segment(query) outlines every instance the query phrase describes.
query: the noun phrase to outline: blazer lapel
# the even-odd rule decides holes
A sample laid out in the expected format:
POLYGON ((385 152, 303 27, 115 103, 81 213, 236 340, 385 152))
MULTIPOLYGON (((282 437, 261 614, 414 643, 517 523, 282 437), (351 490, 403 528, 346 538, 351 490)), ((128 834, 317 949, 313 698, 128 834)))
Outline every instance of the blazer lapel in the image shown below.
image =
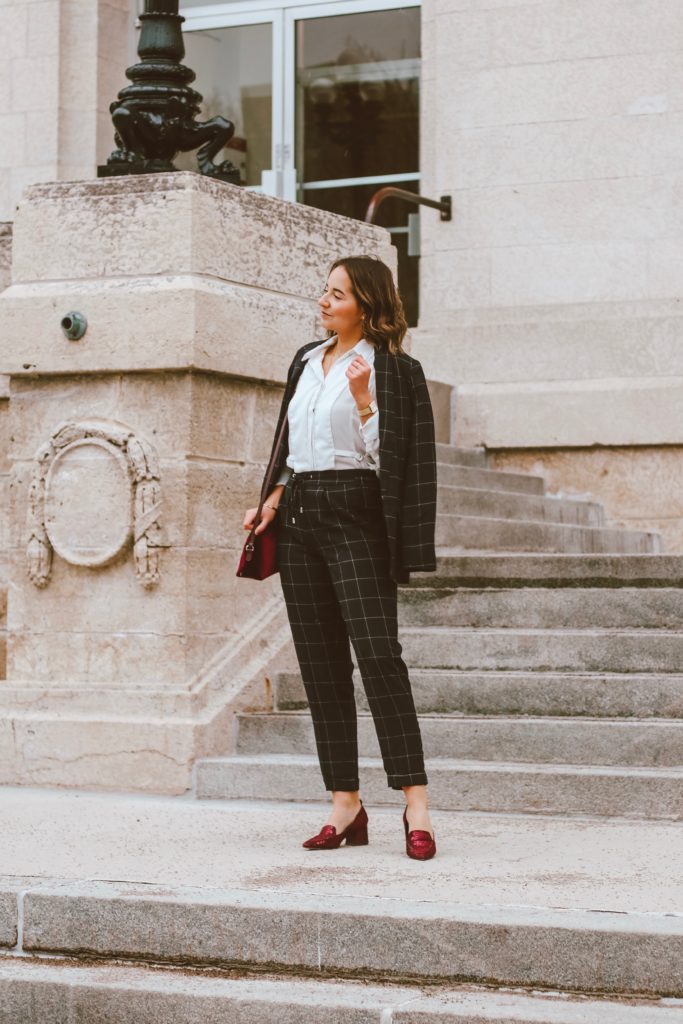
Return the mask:
POLYGON ((305 362, 303 359, 299 359, 295 364, 292 370, 292 373, 289 384, 289 389, 292 394, 294 393, 299 378, 305 366, 305 362))

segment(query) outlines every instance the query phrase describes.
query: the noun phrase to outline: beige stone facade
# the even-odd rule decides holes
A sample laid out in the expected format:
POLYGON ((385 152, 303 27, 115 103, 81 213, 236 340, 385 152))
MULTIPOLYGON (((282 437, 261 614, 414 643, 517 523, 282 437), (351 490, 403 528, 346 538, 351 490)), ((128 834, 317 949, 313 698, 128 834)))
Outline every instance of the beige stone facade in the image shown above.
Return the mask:
POLYGON ((23 188, 39 181, 90 178, 113 147, 108 105, 125 82, 124 70, 133 54, 132 12, 129 0, 11 0, 2 6, 2 57, 0 61, 0 94, 3 98, 0 108, 0 221, 11 221, 23 188))
MULTIPOLYGON (((237 581, 234 572, 244 536, 238 526, 261 478, 287 363, 297 345, 316 336, 315 298, 327 263, 341 252, 376 251, 395 267, 396 254, 383 230, 190 174, 97 180, 94 173, 114 145, 108 110, 132 55, 132 6, 125 0, 12 0, 1 12, 7 44, 0 67, 0 403, 0 566, 9 594, 6 677, 0 690, 0 780, 182 791, 198 754, 230 749, 230 717, 243 705, 268 706, 268 673, 288 655, 289 633, 277 584, 237 581), (89 329, 79 342, 65 339, 60 319, 73 310, 86 315, 89 329)), ((610 524, 661 532, 666 552, 683 552, 683 347, 680 342, 683 238, 679 199, 683 24, 676 0, 546 0, 424 0, 420 188, 426 196, 452 195, 454 214, 449 224, 429 210, 422 216, 421 320, 409 343, 431 382, 439 440, 487 448, 490 466, 542 473, 553 492, 588 495, 605 504, 610 524)))
POLYGON ((683 493, 679 472, 663 472, 679 459, 682 434, 681 260, 683 253, 679 192, 683 20, 677 0, 612 0, 530 3, 513 0, 425 0, 423 5, 422 192, 453 195, 453 222, 423 217, 421 328, 414 347, 429 373, 458 386, 455 440, 465 445, 482 444, 495 454, 495 464, 544 470, 554 488, 589 492, 604 503, 615 521, 644 523, 662 531, 667 550, 682 551, 683 493))

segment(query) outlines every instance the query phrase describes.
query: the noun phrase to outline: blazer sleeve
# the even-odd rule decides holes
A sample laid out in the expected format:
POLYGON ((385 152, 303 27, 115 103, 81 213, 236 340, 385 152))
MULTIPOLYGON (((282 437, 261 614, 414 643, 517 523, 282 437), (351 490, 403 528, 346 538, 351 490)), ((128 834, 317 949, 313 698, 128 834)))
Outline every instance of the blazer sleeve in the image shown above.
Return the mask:
POLYGON ((412 413, 401 517, 401 560, 405 569, 412 571, 432 571, 436 570, 435 534, 437 491, 435 431, 432 405, 423 369, 416 359, 411 366, 412 402, 412 413))
MULTIPOLYGON (((299 356, 303 349, 299 349, 293 358, 288 369, 285 387, 281 402, 268 461, 268 466, 274 452, 277 439, 286 412, 290 397, 292 372, 299 356)), ((267 481, 267 468, 262 481, 262 491, 266 488, 266 497, 273 486, 280 482, 285 483, 292 471, 283 465, 279 474, 271 481, 267 481), (285 477, 285 467, 288 471, 285 477)), ((284 448, 287 449, 287 443, 284 448)))

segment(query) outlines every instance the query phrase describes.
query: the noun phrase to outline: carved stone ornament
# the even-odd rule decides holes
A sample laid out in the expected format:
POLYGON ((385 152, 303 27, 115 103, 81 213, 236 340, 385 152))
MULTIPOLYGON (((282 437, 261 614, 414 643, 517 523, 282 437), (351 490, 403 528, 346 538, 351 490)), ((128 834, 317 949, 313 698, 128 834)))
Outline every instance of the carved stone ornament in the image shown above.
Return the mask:
POLYGON ((123 425, 101 421, 82 421, 62 424, 36 454, 36 463, 29 489, 27 517, 28 526, 27 567, 29 578, 38 587, 46 586, 50 576, 53 549, 68 563, 95 568, 114 560, 132 538, 137 580, 145 587, 151 587, 159 581, 159 549, 165 545, 160 525, 161 493, 157 455, 152 447, 123 425))

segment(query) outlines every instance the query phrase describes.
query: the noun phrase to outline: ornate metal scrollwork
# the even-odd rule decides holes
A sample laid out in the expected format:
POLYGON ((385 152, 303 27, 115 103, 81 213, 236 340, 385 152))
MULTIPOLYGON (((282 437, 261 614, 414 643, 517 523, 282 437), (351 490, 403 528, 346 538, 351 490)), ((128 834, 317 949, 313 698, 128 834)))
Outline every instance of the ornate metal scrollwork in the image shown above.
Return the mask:
POLYGON ((235 184, 240 184, 240 172, 228 159, 216 165, 212 159, 235 133, 234 123, 218 115, 204 122, 196 122, 203 96, 189 86, 196 76, 194 71, 180 63, 185 53, 181 26, 184 19, 178 12, 179 0, 146 0, 138 49, 141 61, 126 70, 126 77, 133 83, 120 91, 116 100, 110 106, 117 148, 111 153, 106 164, 98 168, 98 176, 175 171, 173 159, 178 153, 198 149, 197 157, 199 172, 235 184))

